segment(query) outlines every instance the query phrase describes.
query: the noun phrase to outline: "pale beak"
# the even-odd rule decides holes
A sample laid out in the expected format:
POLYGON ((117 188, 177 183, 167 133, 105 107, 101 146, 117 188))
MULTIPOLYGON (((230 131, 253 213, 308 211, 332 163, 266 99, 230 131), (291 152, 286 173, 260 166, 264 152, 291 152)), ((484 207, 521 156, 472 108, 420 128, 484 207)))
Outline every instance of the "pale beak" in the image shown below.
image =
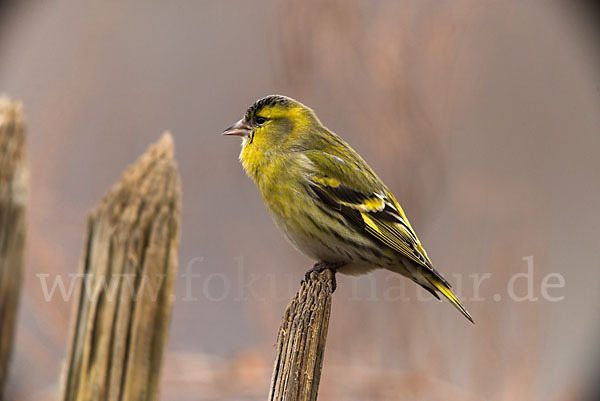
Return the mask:
POLYGON ((244 119, 242 119, 237 122, 224 130, 223 135, 231 135, 243 137, 249 137, 252 132, 252 128, 248 125, 244 119))

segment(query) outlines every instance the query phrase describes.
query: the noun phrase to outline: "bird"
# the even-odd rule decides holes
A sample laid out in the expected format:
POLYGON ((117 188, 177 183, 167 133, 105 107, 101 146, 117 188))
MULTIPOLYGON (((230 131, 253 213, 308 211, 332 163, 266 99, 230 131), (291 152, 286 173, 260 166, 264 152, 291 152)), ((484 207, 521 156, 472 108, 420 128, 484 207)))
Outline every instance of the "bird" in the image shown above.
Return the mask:
POLYGON ((335 290, 335 274, 360 275, 376 269, 385 269, 405 276, 426 290, 439 300, 439 292, 473 324, 473 319, 452 290, 450 284, 434 267, 401 206, 387 187, 360 155, 341 138, 323 125, 313 110, 298 101, 284 95, 270 95, 258 100, 247 109, 242 119, 225 129, 222 135, 242 137, 242 147, 239 158, 246 173, 256 184, 266 207, 276 224, 290 243, 299 251, 316 261, 305 277, 329 268, 333 273, 335 290))

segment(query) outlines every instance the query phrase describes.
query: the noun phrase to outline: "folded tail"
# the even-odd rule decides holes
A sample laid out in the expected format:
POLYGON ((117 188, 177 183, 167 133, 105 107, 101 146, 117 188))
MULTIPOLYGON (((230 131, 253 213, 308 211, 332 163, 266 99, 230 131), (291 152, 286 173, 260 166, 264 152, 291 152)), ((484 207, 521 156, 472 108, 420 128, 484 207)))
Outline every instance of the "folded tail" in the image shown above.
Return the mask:
POLYGON ((466 309, 462 305, 460 301, 453 293, 450 289, 450 286, 440 278, 437 278, 430 274, 424 274, 425 278, 428 282, 433 288, 429 288, 423 285, 422 286, 431 292, 437 297, 434 290, 436 290, 443 294, 470 322, 474 324, 474 322, 472 318, 466 309))

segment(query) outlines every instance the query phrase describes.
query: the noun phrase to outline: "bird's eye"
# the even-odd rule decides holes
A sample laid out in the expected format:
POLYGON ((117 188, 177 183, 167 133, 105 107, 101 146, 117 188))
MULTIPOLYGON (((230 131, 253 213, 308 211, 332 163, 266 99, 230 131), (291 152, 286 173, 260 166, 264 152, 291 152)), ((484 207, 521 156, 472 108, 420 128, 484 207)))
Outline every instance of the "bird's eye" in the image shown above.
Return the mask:
POLYGON ((255 122, 259 125, 260 125, 264 124, 267 120, 267 118, 260 116, 256 116, 255 118, 255 122))

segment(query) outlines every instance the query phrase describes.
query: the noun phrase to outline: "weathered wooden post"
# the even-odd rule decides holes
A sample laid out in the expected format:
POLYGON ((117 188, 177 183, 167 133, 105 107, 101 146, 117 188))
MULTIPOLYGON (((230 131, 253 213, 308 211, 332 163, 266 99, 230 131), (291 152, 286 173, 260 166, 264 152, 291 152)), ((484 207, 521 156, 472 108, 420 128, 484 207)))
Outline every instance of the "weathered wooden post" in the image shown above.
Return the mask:
POLYGON ((28 190, 28 169, 27 165, 24 123, 20 104, 11 101, 5 98, 0 98, 0 400, 3 399, 4 389, 8 374, 8 369, 16 322, 16 315, 23 274, 23 259, 26 230, 26 206, 28 190))
POLYGON ((180 219, 180 181, 174 158, 173 140, 168 132, 127 170, 119 183, 109 191, 89 218, 81 269, 82 277, 71 330, 71 344, 64 372, 61 401, 148 401, 157 399, 161 364, 167 337, 173 298, 173 285, 176 273, 180 219))
POLYGON ((316 401, 321 372, 330 315, 333 287, 333 274, 329 269, 318 274, 312 273, 307 281, 303 282, 299 291, 288 306, 285 312, 278 336, 276 355, 269 396, 269 401, 316 401))

